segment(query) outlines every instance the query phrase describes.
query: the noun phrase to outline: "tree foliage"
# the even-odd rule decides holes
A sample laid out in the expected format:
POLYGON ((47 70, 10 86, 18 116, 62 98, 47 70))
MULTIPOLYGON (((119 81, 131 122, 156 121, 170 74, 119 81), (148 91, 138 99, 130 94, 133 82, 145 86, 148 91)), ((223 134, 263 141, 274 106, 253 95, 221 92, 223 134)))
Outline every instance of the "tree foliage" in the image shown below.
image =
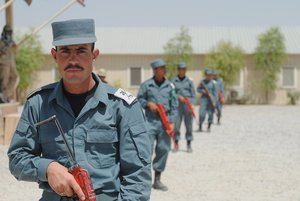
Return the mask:
POLYGON ((18 101, 24 102, 23 101, 27 93, 28 88, 30 87, 32 82, 35 78, 36 74, 34 74, 35 71, 41 67, 44 61, 44 56, 43 56, 41 43, 39 40, 38 36, 33 36, 35 37, 31 37, 20 46, 19 45, 18 50, 16 56, 16 60, 17 70, 19 74, 20 80, 19 84, 17 88, 17 95, 18 101))
POLYGON ((255 51, 255 60, 256 68, 260 71, 261 79, 259 83, 260 87, 265 93, 266 97, 266 101, 269 102, 269 98, 270 94, 274 92, 277 87, 278 74, 279 74, 281 66, 286 57, 284 40, 284 36, 277 27, 272 27, 264 33, 258 36, 258 45, 255 51))
POLYGON ((216 46, 215 48, 214 46, 205 59, 205 65, 214 69, 217 69, 220 77, 223 79, 225 86, 226 87, 230 86, 235 83, 241 69, 244 65, 244 52, 242 48, 238 46, 233 45, 231 42, 224 41, 220 41, 216 46))
POLYGON ((192 43, 192 39, 188 32, 188 28, 181 26, 180 31, 175 37, 170 39, 164 47, 164 48, 168 70, 167 77, 170 78, 174 77, 177 73, 177 64, 182 61, 186 62, 187 67, 190 67, 193 52, 192 43))

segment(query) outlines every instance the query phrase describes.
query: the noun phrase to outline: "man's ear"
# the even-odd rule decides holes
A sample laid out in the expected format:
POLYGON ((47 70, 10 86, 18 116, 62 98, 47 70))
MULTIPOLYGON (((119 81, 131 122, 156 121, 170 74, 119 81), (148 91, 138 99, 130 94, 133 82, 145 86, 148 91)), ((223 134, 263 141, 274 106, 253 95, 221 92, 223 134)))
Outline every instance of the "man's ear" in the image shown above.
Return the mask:
POLYGON ((96 59, 100 54, 100 52, 98 48, 95 48, 93 52, 93 59, 96 60, 96 59))
POLYGON ((57 52, 55 48, 52 48, 51 51, 52 56, 54 60, 56 60, 56 56, 57 52))

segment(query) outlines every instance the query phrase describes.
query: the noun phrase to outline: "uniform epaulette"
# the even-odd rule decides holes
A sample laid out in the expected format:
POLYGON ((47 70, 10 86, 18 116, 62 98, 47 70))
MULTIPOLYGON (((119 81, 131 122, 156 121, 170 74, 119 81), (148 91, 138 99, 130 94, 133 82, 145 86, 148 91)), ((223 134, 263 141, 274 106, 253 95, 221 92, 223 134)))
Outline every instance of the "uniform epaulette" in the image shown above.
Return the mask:
POLYGON ((53 84, 46 85, 38 88, 34 90, 30 93, 29 94, 27 97, 27 99, 28 99, 33 96, 33 95, 45 90, 50 90, 55 88, 58 83, 51 83, 53 84))
POLYGON ((125 90, 120 88, 118 89, 117 89, 113 87, 109 87, 107 90, 109 94, 113 94, 114 96, 119 98, 123 100, 128 104, 130 105, 136 98, 136 97, 132 95, 132 94, 125 90))
POLYGON ((187 78, 192 81, 194 80, 190 77, 187 78))

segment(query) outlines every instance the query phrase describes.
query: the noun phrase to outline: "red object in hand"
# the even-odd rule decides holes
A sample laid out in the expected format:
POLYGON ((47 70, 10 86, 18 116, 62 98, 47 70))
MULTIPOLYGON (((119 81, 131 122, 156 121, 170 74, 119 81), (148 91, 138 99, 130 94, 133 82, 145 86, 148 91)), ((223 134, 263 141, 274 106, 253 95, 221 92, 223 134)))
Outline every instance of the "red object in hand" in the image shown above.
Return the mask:
POLYGON ((185 103, 187 106, 190 112, 195 119, 196 117, 196 116, 191 103, 188 97, 186 96, 184 96, 184 99, 185 103))
MULTIPOLYGON (((170 122, 168 121, 168 117, 167 117, 164 107, 161 103, 156 103, 157 107, 158 107, 158 111, 162 122, 166 130, 166 131, 170 131, 171 129, 170 122)), ((176 144, 175 142, 174 135, 174 131, 170 132, 167 132, 170 136, 172 139, 174 143, 175 144, 176 144)))
POLYGON ((82 168, 78 165, 71 167, 68 171, 72 174, 76 181, 79 185, 83 192, 85 196, 85 200, 83 201, 95 201, 96 199, 96 195, 94 192, 90 178, 88 173, 87 170, 86 170, 82 168))
POLYGON ((89 174, 88 174, 87 170, 84 169, 79 166, 75 159, 74 155, 68 142, 64 134, 64 132, 55 114, 49 118, 45 120, 39 122, 34 125, 36 126, 40 126, 49 122, 54 121, 60 134, 61 135, 66 146, 71 160, 72 164, 76 164, 70 168, 69 168, 68 172, 72 174, 76 181, 79 185, 83 192, 85 196, 85 200, 83 201, 95 201, 96 199, 96 195, 92 186, 92 185, 89 174))
POLYGON ((222 105, 224 105, 224 101, 221 90, 218 90, 218 93, 219 99, 222 105))

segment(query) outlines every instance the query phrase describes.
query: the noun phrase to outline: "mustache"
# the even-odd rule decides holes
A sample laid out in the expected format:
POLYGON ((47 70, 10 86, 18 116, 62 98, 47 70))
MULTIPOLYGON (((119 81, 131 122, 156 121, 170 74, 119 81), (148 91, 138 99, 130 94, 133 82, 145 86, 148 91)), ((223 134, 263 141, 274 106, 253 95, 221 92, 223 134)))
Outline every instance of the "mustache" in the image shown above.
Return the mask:
POLYGON ((64 72, 65 71, 69 69, 71 69, 74 68, 72 69, 76 68, 82 70, 84 70, 84 68, 78 65, 68 65, 68 66, 64 68, 64 72))

